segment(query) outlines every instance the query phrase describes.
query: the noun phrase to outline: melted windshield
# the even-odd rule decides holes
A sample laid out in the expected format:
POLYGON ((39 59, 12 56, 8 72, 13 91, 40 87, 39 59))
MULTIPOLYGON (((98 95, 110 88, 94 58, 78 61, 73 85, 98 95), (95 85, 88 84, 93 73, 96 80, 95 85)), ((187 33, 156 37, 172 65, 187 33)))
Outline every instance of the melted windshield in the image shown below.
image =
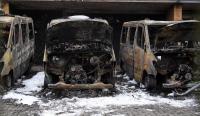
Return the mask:
POLYGON ((200 29, 198 28, 199 23, 195 22, 184 22, 186 23, 182 23, 170 25, 152 25, 148 26, 149 36, 150 41, 151 49, 168 49, 185 48, 200 48, 200 37, 199 39, 200 29))

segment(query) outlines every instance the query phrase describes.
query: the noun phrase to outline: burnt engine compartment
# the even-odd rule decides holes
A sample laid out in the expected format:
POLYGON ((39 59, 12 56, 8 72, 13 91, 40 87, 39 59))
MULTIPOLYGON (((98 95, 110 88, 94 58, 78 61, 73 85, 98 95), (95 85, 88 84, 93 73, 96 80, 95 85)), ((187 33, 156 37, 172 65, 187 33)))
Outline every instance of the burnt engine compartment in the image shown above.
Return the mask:
POLYGON ((114 84, 113 73, 114 66, 113 62, 115 61, 114 53, 112 43, 112 27, 110 27, 106 20, 100 19, 91 19, 88 17, 84 17, 87 19, 80 19, 76 20, 73 18, 67 17, 69 18, 65 18, 57 19, 53 20, 49 23, 47 33, 46 51, 48 58, 45 68, 46 75, 45 78, 46 80, 45 85, 51 88, 74 89, 91 89, 112 88, 114 84))
POLYGON ((68 84, 91 84, 95 82, 111 83, 110 81, 112 77, 113 71, 113 64, 111 60, 112 58, 111 46, 108 44, 96 41, 76 41, 72 42, 68 42, 57 44, 52 45, 48 50, 52 52, 48 56, 49 61, 47 65, 47 71, 48 73, 53 75, 52 77, 54 78, 52 83, 55 83, 63 79, 64 82, 68 84))
POLYGON ((159 83, 168 88, 179 88, 183 87, 190 81, 195 77, 195 68, 198 67, 198 61, 195 59, 198 59, 198 54, 200 53, 199 30, 198 28, 199 22, 195 21, 188 21, 184 22, 181 22, 173 24, 170 24, 166 26, 162 27, 154 27, 149 30, 156 33, 151 34, 151 43, 153 43, 151 47, 153 49, 154 53, 157 58, 157 62, 156 67, 158 73, 157 76, 159 80, 158 81, 159 83))
POLYGON ((159 79, 162 79, 161 83, 162 82, 167 83, 171 83, 171 84, 176 82, 180 83, 176 87, 181 86, 188 83, 188 82, 192 80, 193 74, 192 70, 194 66, 193 58, 195 57, 193 53, 191 52, 186 52, 178 51, 180 52, 171 51, 170 53, 169 51, 164 53, 163 52, 157 53, 156 56, 158 60, 157 63, 156 68, 158 72, 159 79))

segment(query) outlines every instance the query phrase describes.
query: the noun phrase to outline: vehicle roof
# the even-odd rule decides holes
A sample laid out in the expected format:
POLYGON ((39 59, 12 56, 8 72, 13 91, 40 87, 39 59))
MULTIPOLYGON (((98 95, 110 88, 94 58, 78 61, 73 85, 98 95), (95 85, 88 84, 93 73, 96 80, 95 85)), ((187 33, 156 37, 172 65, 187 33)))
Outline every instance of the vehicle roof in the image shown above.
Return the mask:
POLYGON ((11 16, 13 15, 4 15, 6 16, 2 15, 4 16, 0 16, 0 22, 10 23, 15 19, 20 19, 25 20, 32 21, 32 18, 28 17, 21 16, 15 15, 11 16))
POLYGON ((58 24, 60 23, 67 22, 71 22, 74 21, 72 22, 81 21, 89 21, 100 22, 104 23, 108 25, 108 22, 106 20, 102 19, 100 19, 96 18, 92 19, 86 16, 83 17, 85 18, 73 18, 67 17, 69 18, 63 18, 55 19, 51 20, 51 21, 48 26, 48 28, 58 24))
POLYGON ((189 20, 175 21, 160 21, 154 20, 144 19, 146 20, 134 21, 129 21, 124 23, 123 26, 132 26, 136 24, 152 25, 166 25, 175 24, 189 22, 200 22, 196 20, 189 20))

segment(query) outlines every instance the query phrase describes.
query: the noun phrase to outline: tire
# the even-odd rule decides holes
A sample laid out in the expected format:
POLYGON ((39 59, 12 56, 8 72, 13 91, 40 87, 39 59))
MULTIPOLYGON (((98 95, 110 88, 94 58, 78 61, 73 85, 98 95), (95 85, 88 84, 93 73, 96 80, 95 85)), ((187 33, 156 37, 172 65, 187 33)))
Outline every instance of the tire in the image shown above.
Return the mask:
MULTIPOLYGON (((114 76, 113 72, 108 72, 110 73, 105 74, 102 79, 101 82, 105 83, 106 84, 112 84, 113 86, 113 88, 110 88, 109 91, 112 92, 116 92, 116 88, 115 85, 116 81, 116 77, 114 76)), ((114 71, 114 70, 113 69, 113 71, 114 71)))
POLYGON ((147 90, 151 90, 156 88, 157 86, 157 82, 155 77, 154 76, 146 75, 144 78, 144 85, 147 90))
POLYGON ((115 77, 113 73, 114 73, 114 68, 112 71, 107 73, 103 75, 102 76, 100 81, 106 84, 112 84, 113 86, 112 90, 114 88, 115 88, 116 77, 115 77))
POLYGON ((122 60, 120 61, 120 65, 121 73, 124 74, 125 74, 125 70, 123 66, 124 64, 122 60))
POLYGON ((51 82, 49 77, 45 75, 44 82, 44 88, 48 88, 48 84, 52 83, 51 82))
POLYGON ((45 75, 44 82, 44 88, 48 88, 49 81, 45 75))
POLYGON ((6 88, 11 88, 13 86, 14 82, 12 78, 12 75, 10 74, 8 75, 2 78, 4 78, 4 84, 6 88))
POLYGON ((30 74, 33 62, 32 57, 28 63, 28 67, 25 73, 23 74, 28 75, 30 74))

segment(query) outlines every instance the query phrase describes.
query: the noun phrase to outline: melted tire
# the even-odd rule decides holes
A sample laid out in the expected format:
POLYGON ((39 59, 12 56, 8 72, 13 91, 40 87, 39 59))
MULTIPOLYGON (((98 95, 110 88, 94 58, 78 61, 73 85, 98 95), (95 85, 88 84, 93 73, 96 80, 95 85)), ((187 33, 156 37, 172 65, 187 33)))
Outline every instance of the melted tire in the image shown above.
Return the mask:
POLYGON ((45 75, 44 82, 44 87, 45 89, 48 88, 48 84, 52 83, 51 82, 49 77, 45 75))
POLYGON ((120 61, 120 66, 121 72, 124 76, 125 72, 124 65, 123 61, 120 61))
POLYGON ((6 88, 11 88, 13 85, 14 84, 11 74, 10 74, 4 77, 4 84, 6 88))
POLYGON ((147 90, 152 90, 156 88, 157 86, 157 82, 155 77, 153 76, 147 75, 144 80, 144 85, 147 90))

